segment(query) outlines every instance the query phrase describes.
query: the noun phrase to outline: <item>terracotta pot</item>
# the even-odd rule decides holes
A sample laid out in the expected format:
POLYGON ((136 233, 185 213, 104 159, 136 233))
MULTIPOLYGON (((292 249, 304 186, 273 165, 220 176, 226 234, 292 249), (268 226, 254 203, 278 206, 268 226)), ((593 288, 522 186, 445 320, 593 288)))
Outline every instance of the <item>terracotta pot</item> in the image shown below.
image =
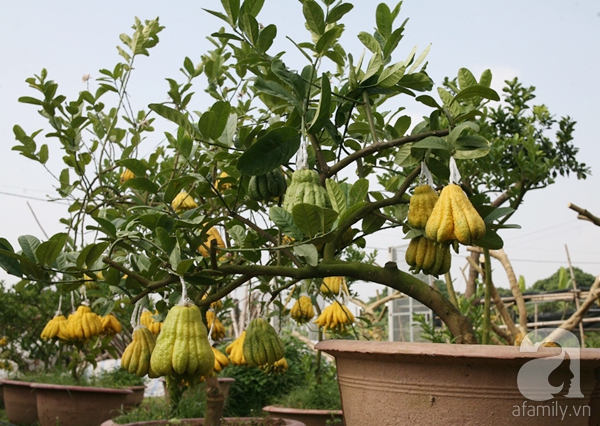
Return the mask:
POLYGON ((262 409, 268 413, 269 417, 282 417, 300 421, 307 426, 328 426, 328 421, 331 423, 336 420, 335 426, 344 426, 342 411, 338 410, 303 409, 273 406, 267 406, 262 409))
POLYGON ((24 424, 30 424, 36 422, 38 418, 36 391, 31 387, 32 383, 28 382, 9 380, 2 380, 3 395, 7 418, 11 423, 19 425, 24 424))
POLYGON ((319 343, 316 348, 335 356, 343 410, 346 426, 383 425, 486 425, 503 426, 600 425, 600 349, 580 349, 579 354, 567 351, 570 360, 555 367, 556 361, 562 353, 562 348, 538 348, 536 352, 520 352, 519 347, 422 343, 378 342, 328 340, 319 343), (559 389, 566 384, 552 399, 534 401, 523 396, 517 382, 520 369, 527 363, 526 372, 534 365, 537 369, 526 383, 521 380, 521 388, 529 395, 546 395, 550 381, 559 389), (583 396, 575 399, 567 390, 579 387, 583 396), (579 383, 569 364, 576 365, 579 360, 579 383), (540 378, 546 383, 534 386, 534 382, 541 383, 540 378))
POLYGON ((136 407, 140 406, 144 398, 144 394, 146 387, 147 386, 143 385, 138 386, 131 386, 127 387, 133 392, 127 395, 124 404, 124 410, 130 410, 136 407))
POLYGON ((0 383, 0 408, 4 408, 3 390, 3 386, 1 382, 0 383))
POLYGON ((128 395, 133 391, 129 389, 120 389, 44 384, 31 384, 36 391, 39 422, 41 426, 55 426, 59 421, 61 426, 97 426, 102 422, 120 413, 128 395))
MULTIPOLYGON (((147 421, 123 424, 116 424, 111 420, 107 420, 99 426, 166 426, 169 424, 169 420, 165 420, 147 421)), ((249 422, 253 421, 255 422, 264 418, 224 418, 223 420, 225 425, 233 425, 248 426, 249 422)), ((204 423, 204 419, 181 419, 181 426, 202 426, 204 423)), ((307 426, 303 423, 295 420, 287 419, 283 419, 286 426, 307 426)), ((255 423, 250 423, 254 426, 257 424, 255 423)), ((269 426, 267 422, 266 426, 269 426)))

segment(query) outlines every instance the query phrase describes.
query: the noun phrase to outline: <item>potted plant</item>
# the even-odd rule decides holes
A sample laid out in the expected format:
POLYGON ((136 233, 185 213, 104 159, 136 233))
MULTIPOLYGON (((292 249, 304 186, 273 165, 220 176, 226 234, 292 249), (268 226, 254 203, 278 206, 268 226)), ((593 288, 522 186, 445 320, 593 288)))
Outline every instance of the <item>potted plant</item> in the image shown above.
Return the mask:
MULTIPOLYGON (((50 132, 44 136, 15 126, 16 151, 46 166, 50 153, 48 138, 62 149, 63 169, 56 172, 58 194, 71 203, 65 230, 42 242, 34 237, 19 240, 20 251, 5 239, 0 239, 0 265, 11 275, 67 292, 77 292, 87 272, 103 273, 93 302, 109 312, 117 300, 131 307, 157 296, 157 310, 166 320, 155 342, 148 336, 135 340, 139 375, 166 375, 174 392, 205 377, 208 384, 206 425, 219 425, 224 401, 211 367, 214 361, 207 332, 209 305, 242 292, 252 298, 258 321, 248 324, 247 340, 238 342, 236 359, 250 358, 252 363, 274 365, 284 354, 277 333, 264 318, 286 315, 282 298, 297 283, 340 277, 382 284, 414 298, 431 308, 446 325, 456 344, 477 344, 471 323, 448 298, 394 263, 375 265, 354 254, 373 236, 390 228, 403 229, 411 243, 407 260, 413 269, 440 276, 450 269, 450 250, 473 244, 487 250, 503 247, 497 232, 515 210, 499 208, 487 198, 485 185, 500 186, 508 177, 526 177, 507 190, 504 198, 522 201, 523 192, 551 180, 553 174, 575 171, 584 177, 588 170, 574 159, 570 120, 561 122, 560 143, 537 143, 535 127, 515 147, 502 138, 487 139, 489 102, 501 99, 491 87, 492 72, 486 70, 477 78, 465 68, 436 88, 438 99, 430 95, 435 83, 427 72, 426 51, 397 55, 406 23, 398 24, 400 6, 377 5, 375 31, 358 33, 365 54, 349 52, 341 43, 344 15, 353 11, 352 3, 303 0, 296 11, 306 23, 307 40, 291 43, 307 61, 297 68, 276 48, 277 26, 257 21, 264 1, 223 0, 223 11, 208 11, 228 27, 211 32, 212 49, 197 62, 185 57, 181 71, 184 77, 167 79, 169 100, 131 108, 128 95, 135 67, 159 43, 160 20, 135 21, 132 34, 122 34, 118 64, 100 71, 101 76, 75 98, 67 101, 45 69, 26 81, 37 93, 19 100, 34 105, 48 121, 50 132), (431 110, 418 124, 403 109, 414 102, 431 110), (206 93, 213 103, 207 108, 192 89, 200 77, 207 78, 206 93), (165 133, 166 145, 156 145, 154 127, 173 124, 165 133), (531 171, 541 182, 521 173, 523 164, 534 164, 531 171), (545 160, 547 155, 570 157, 565 164, 545 160), (182 347, 191 345, 197 349, 193 356, 183 356, 182 347), (151 140, 147 155, 142 155, 145 140, 151 140)), ((341 296, 319 314, 318 326, 341 333, 354 322, 341 296)), ((425 351, 444 352, 443 360, 461 358, 452 351, 464 350, 473 357, 490 348, 483 346, 434 346, 407 348, 409 358, 427 359, 425 351)), ((377 343, 389 365, 399 360, 392 344, 377 343)), ((326 341, 318 345, 342 358, 339 342, 326 341)), ((434 403, 441 397, 420 395, 432 409, 450 405, 434 403)), ((347 425, 357 424, 348 414, 356 411, 343 403, 347 425)), ((596 366, 598 356, 588 353, 580 359, 596 366)), ((353 383, 340 363, 340 382, 353 383)), ((355 342, 363 360, 369 344, 355 342)), ((493 287, 487 273, 487 289, 493 287)), ((388 393, 399 396, 391 386, 388 393)))

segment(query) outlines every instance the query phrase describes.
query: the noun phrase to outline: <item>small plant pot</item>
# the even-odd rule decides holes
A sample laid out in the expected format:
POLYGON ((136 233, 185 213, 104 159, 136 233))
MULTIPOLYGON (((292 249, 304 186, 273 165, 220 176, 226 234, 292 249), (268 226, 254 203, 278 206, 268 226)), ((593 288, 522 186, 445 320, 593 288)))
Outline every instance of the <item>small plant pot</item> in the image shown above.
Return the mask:
POLYGON ((6 416, 11 423, 18 425, 32 424, 38 420, 37 402, 36 393, 32 387, 33 383, 20 381, 8 380, 2 380, 1 382, 3 389, 3 396, 6 412, 6 416))
POLYGON ((282 417, 295 420, 300 421, 307 426, 327 426, 331 425, 340 426, 344 426, 343 416, 343 412, 339 410, 301 409, 296 408, 272 406, 267 406, 262 409, 268 413, 269 417, 282 417))
POLYGON ((43 384, 31 384, 36 391, 39 422, 41 426, 54 426, 58 423, 62 426, 96 426, 100 423, 120 413, 125 403, 127 396, 133 393, 131 389, 121 389, 43 384))

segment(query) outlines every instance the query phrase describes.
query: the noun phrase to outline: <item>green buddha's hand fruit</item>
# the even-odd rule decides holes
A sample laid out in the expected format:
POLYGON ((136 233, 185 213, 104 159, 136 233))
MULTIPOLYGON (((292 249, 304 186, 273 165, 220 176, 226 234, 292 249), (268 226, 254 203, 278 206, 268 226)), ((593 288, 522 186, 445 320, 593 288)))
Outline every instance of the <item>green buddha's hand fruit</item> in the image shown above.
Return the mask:
POLYGON ((326 189, 321 186, 319 174, 313 170, 297 170, 292 175, 292 181, 285 194, 282 207, 286 210, 291 213, 294 206, 301 203, 312 204, 325 208, 329 208, 330 204, 329 197, 326 189))
POLYGON ((261 318, 256 318, 250 322, 246 332, 245 338, 243 342, 243 355, 248 365, 253 366, 257 366, 272 365, 284 356, 284 346, 275 329, 265 320, 261 318))

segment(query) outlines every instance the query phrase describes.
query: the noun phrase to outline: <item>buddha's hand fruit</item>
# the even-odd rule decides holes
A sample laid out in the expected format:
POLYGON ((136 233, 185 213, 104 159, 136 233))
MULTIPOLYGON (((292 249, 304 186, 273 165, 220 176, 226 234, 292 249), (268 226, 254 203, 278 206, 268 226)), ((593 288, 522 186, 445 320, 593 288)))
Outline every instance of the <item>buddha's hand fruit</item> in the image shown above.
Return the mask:
POLYGON ((282 206, 286 210, 291 213, 295 205, 303 203, 312 204, 324 208, 330 208, 330 202, 327 190, 320 185, 320 179, 319 175, 315 170, 296 170, 292 175, 292 181, 286 192, 282 206))
POLYGON ((101 318, 102 332, 106 334, 116 334, 122 332, 122 325, 113 314, 109 314, 101 318))
POLYGON ((160 377, 152 370, 150 360, 156 344, 155 337, 146 326, 140 325, 133 331, 132 340, 123 353, 121 360, 121 366, 131 373, 141 377, 147 375, 151 378, 160 377))
POLYGON ((192 196, 185 191, 182 191, 172 200, 171 207, 177 212, 194 209, 198 206, 196 202, 192 197, 192 196))
POLYGON ((208 376, 214 369, 214 354, 208 339, 207 330, 202 320, 199 308, 195 304, 186 303, 186 304, 173 306, 169 311, 163 323, 162 329, 156 340, 156 346, 151 358, 151 367, 159 376, 168 375, 177 375, 183 378, 193 378, 201 376, 208 376))
POLYGON ((427 221, 439 197, 436 191, 429 185, 418 185, 415 189, 410 199, 407 221, 410 226, 414 228, 418 228, 422 229, 425 228, 427 221))
POLYGON ((243 331, 237 339, 236 339, 226 347, 226 352, 229 356, 229 361, 234 365, 246 365, 247 363, 245 357, 244 359, 243 345, 247 331, 243 331))
POLYGON ((346 306, 341 304, 337 301, 334 301, 331 305, 327 306, 321 313, 315 322, 319 327, 323 327, 325 331, 329 329, 339 333, 343 333, 346 331, 346 327, 352 324, 355 320, 354 316, 350 310, 346 306))
POLYGON ((447 243, 456 240, 465 245, 469 245, 484 236, 486 232, 486 228, 485 223, 473 206, 460 186, 455 184, 449 184, 442 189, 440 196, 427 222, 425 229, 425 233, 426 237, 439 243, 447 243))
POLYGON ((262 366, 266 364, 272 365, 283 357, 285 352, 283 343, 274 328, 265 320, 261 318, 256 318, 250 322, 246 331, 246 335, 243 344, 243 351, 244 357, 248 365, 253 366, 262 366))
POLYGON ((281 197, 286 193, 287 185, 286 179, 284 173, 279 167, 264 175, 252 176, 250 179, 248 187, 248 194, 250 198, 256 201, 268 201, 272 199, 281 197))
POLYGON ((222 340, 225 336, 226 329, 219 319, 218 319, 213 311, 207 311, 206 314, 207 323, 207 327, 209 331, 212 329, 211 337, 216 341, 222 340))
POLYGON ((48 322, 45 326, 41 333, 41 338, 45 340, 51 339, 56 337, 62 340, 69 340, 67 329, 67 318, 63 315, 57 315, 48 322))
POLYGON ((299 298, 295 303, 290 312, 291 317, 300 324, 303 324, 308 322, 313 318, 315 314, 311 299, 305 295, 299 298))
POLYGON ((198 250, 203 257, 210 257, 210 252, 209 252, 211 245, 211 241, 214 240, 216 241, 216 246, 220 248, 225 248, 225 244, 217 228, 211 227, 207 232, 207 238, 203 244, 199 246, 198 250))
POLYGON ((67 334, 70 339, 77 340, 86 340, 102 333, 102 326, 101 317, 91 311, 89 306, 82 305, 77 308, 76 313, 69 315, 67 322, 67 334))
POLYGON ((422 270, 424 274, 437 276, 445 273, 449 271, 451 264, 451 256, 449 244, 443 243, 438 243, 429 239, 424 236, 421 236, 411 239, 405 255, 405 259, 413 272, 418 273, 422 270))
POLYGON ((348 290, 345 278, 341 276, 334 276, 330 277, 325 277, 320 287, 320 291, 323 295, 327 297, 341 294, 343 292, 347 294, 348 290))
POLYGON ((225 367, 229 365, 229 361, 228 357, 219 350, 214 347, 212 348, 215 358, 214 368, 215 372, 219 372, 223 370, 225 367))

